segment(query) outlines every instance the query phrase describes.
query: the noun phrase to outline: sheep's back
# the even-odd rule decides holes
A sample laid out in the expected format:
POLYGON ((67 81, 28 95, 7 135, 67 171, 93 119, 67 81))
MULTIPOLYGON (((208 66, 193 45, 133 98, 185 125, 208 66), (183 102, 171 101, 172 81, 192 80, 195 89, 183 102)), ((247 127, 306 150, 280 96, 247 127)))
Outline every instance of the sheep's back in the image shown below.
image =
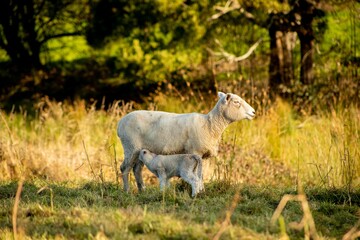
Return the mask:
POLYGON ((193 113, 187 114, 180 114, 156 111, 135 111, 123 117, 120 121, 118 127, 118 134, 123 144, 128 145, 136 149, 145 148, 149 149, 150 151, 158 154, 179 153, 185 153, 189 142, 196 143, 199 138, 198 134, 201 129, 201 125, 203 125, 204 117, 202 114, 193 113))

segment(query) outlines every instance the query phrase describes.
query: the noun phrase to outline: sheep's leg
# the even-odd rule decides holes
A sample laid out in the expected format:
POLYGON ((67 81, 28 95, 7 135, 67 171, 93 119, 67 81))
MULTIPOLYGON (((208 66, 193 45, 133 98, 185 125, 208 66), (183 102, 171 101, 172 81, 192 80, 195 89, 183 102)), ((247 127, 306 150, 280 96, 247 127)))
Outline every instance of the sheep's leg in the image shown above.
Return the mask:
POLYGON ((166 187, 169 187, 170 186, 170 182, 168 178, 166 178, 166 187))
POLYGON ((196 193, 198 193, 202 191, 203 189, 203 182, 201 178, 200 178, 196 175, 195 175, 196 191, 196 193))
POLYGON ((166 180, 163 178, 159 178, 160 185, 160 189, 161 191, 165 191, 166 187, 166 180))
POLYGON ((122 164, 121 163, 120 169, 122 173, 122 177, 123 181, 124 189, 126 192, 129 192, 129 187, 128 176, 131 169, 131 167, 126 160, 126 157, 125 159, 122 164))
POLYGON ((198 190, 197 184, 198 186, 197 181, 198 183, 197 178, 194 174, 190 174, 184 173, 186 174, 182 174, 181 178, 192 186, 192 195, 190 196, 195 197, 198 191, 197 188, 198 190))
POLYGON ((130 188, 129 186, 129 182, 128 177, 129 179, 129 173, 131 169, 134 165, 134 163, 139 162, 137 158, 138 158, 138 154, 137 154, 133 151, 130 149, 127 151, 125 151, 124 156, 124 160, 120 167, 120 169, 122 173, 122 177, 124 186, 124 190, 127 192, 129 192, 130 188))
POLYGON ((167 185, 167 181, 168 181, 165 171, 159 170, 158 169, 158 173, 157 171, 158 175, 160 184, 160 190, 163 191, 164 191, 167 185))
POLYGON ((199 183, 199 192, 202 191, 204 191, 204 185, 202 172, 201 171, 198 175, 199 183))
POLYGON ((199 182, 199 187, 198 192, 203 191, 204 189, 203 178, 202 169, 202 165, 201 163, 197 170, 197 175, 199 182))
POLYGON ((199 179, 199 192, 202 191, 204 191, 204 185, 202 177, 199 179))
POLYGON ((133 170, 137 185, 139 191, 141 191, 145 189, 145 185, 143 181, 142 174, 142 169, 144 165, 141 161, 136 161, 134 166, 133 169, 133 170))

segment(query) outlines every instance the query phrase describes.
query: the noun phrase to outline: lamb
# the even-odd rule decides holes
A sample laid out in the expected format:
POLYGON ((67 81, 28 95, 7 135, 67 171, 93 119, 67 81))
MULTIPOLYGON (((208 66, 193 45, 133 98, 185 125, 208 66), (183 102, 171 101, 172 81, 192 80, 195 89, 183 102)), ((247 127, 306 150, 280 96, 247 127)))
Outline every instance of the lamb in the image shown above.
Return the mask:
POLYGON ((173 177, 180 177, 192 186, 192 198, 203 189, 202 174, 202 160, 200 156, 193 154, 185 154, 163 155, 157 155, 153 153, 146 149, 141 149, 139 156, 139 160, 144 163, 147 168, 159 178, 160 184, 160 188, 163 192, 164 188, 169 185, 169 179, 173 177))
POLYGON ((228 93, 218 92, 219 99, 214 108, 207 114, 194 113, 180 114, 157 111, 150 111, 140 110, 131 112, 122 118, 118 123, 117 134, 121 141, 124 151, 124 160, 120 166, 125 191, 129 192, 128 174, 132 167, 138 188, 140 192, 145 186, 142 177, 142 169, 144 164, 138 160, 139 154, 141 149, 147 149, 156 154, 168 155, 171 154, 195 154, 200 156, 205 159, 217 155, 219 141, 224 130, 230 123, 244 119, 252 120, 255 116, 255 110, 245 101, 236 94, 228 93))

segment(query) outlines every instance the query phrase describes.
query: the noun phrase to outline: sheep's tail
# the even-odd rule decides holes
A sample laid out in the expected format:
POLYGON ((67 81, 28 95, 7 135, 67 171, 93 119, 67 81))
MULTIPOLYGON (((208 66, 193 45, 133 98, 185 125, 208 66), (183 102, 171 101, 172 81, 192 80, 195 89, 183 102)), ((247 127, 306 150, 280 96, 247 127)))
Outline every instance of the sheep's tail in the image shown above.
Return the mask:
POLYGON ((192 158, 192 159, 196 160, 194 161, 196 162, 194 167, 193 170, 194 173, 198 173, 202 171, 202 159, 201 157, 197 155, 193 155, 192 158))

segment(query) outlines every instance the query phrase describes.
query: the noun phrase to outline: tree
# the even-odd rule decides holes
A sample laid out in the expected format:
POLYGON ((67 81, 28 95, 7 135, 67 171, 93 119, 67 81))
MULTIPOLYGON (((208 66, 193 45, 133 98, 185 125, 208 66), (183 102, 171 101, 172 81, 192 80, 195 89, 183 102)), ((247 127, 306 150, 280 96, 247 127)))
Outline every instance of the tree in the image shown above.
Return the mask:
POLYGON ((85 21, 87 18, 87 1, 83 0, 71 1, 73 0, 2 0, 0 3, 0 47, 4 49, 10 58, 12 63, 20 69, 26 71, 33 68, 40 68, 42 65, 40 57, 43 47, 49 40, 66 36, 82 35, 84 31, 85 21))
POLYGON ((271 94, 282 94, 282 87, 290 87, 294 81, 294 75, 292 53, 294 47, 295 37, 294 32, 299 37, 301 52, 300 75, 300 82, 304 84, 313 84, 313 61, 315 33, 313 29, 314 19, 325 17, 325 12, 319 6, 319 0, 315 1, 307 0, 277 1, 250 1, 230 0, 226 3, 224 8, 216 8, 220 11, 211 18, 216 19, 223 15, 233 11, 238 11, 242 13, 242 17, 244 17, 251 22, 263 28, 268 29, 268 33, 270 38, 270 53, 269 76, 269 83, 271 94))

